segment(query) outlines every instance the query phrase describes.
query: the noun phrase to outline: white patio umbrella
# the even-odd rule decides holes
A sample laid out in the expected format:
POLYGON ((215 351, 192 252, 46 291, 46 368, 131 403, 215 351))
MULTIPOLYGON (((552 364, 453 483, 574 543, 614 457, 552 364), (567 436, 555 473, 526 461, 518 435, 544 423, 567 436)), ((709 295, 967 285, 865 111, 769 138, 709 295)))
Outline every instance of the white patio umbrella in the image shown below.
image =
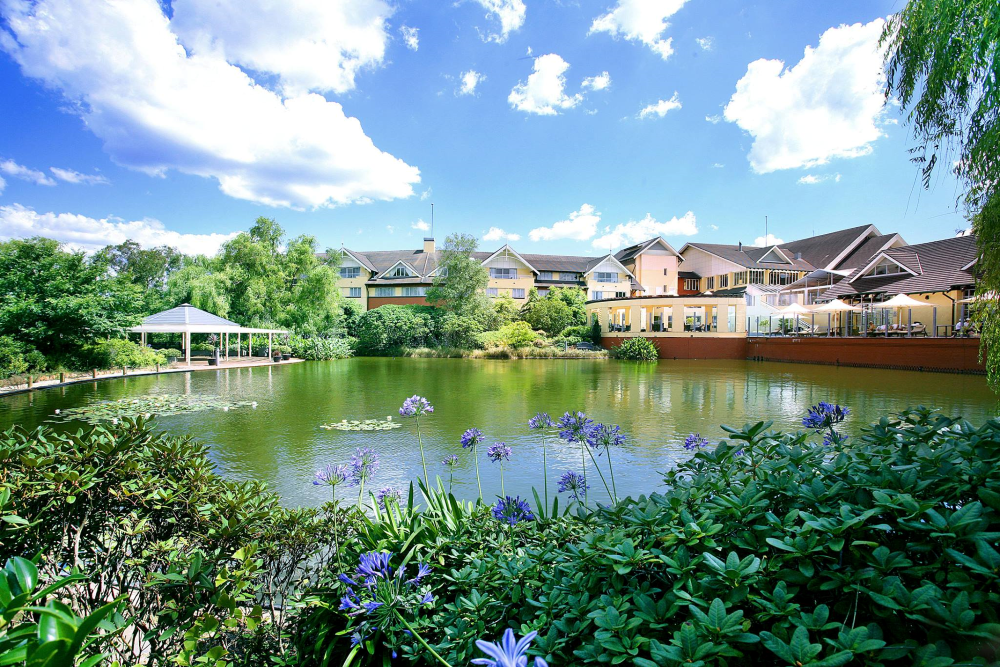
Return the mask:
MULTIPOLYGON (((880 303, 872 303, 874 308, 887 309, 899 309, 900 311, 904 308, 908 309, 912 312, 912 308, 919 307, 928 307, 932 304, 925 303, 917 300, 905 294, 898 294, 888 300, 880 303)), ((886 336, 889 336, 889 328, 886 324, 886 336)), ((912 320, 912 313, 910 318, 912 320)))
POLYGON ((807 308, 796 302, 788 305, 782 308, 778 312, 784 317, 794 316, 795 320, 795 333, 798 334, 799 324, 799 315, 806 314, 813 312, 807 308))
POLYGON ((838 330, 840 323, 840 318, 839 313, 846 312, 856 312, 861 310, 859 307, 853 306, 839 299, 833 299, 833 300, 816 308, 814 312, 838 313, 838 330))

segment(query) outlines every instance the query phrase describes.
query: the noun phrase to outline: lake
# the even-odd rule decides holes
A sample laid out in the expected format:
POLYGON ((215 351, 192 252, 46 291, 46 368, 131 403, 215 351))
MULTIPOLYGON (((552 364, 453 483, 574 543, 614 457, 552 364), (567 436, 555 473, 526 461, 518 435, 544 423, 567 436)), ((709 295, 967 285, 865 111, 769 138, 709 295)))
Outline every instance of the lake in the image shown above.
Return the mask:
MULTIPOLYGON (((486 460, 485 447, 499 439, 514 449, 505 473, 507 494, 531 497, 531 486, 542 489, 542 452, 539 434, 528 429, 526 420, 540 410, 560 417, 566 410, 582 410, 597 421, 618 423, 630 439, 622 450, 613 452, 618 493, 637 495, 662 488, 662 472, 689 456, 682 443, 689 433, 698 432, 714 441, 724 437, 719 426, 771 419, 777 428, 796 431, 807 407, 822 400, 840 403, 853 410, 843 430, 852 435, 878 416, 922 403, 980 424, 996 414, 997 401, 981 376, 742 361, 664 360, 652 366, 600 360, 488 360, 359 358, 350 360, 150 376, 94 382, 0 398, 0 430, 18 423, 30 429, 52 418, 55 411, 97 402, 157 393, 211 395, 235 401, 255 401, 258 405, 160 417, 156 427, 174 434, 190 434, 207 443, 221 472, 232 479, 264 479, 289 505, 321 503, 329 490, 311 485, 315 471, 324 464, 346 462, 355 448, 368 445, 381 453, 381 466, 370 486, 405 486, 420 475, 420 459, 413 420, 398 417, 398 408, 412 394, 426 396, 436 412, 420 419, 429 471, 447 477, 441 460, 453 453, 461 457, 454 478, 454 493, 469 499, 478 496, 472 452, 462 449, 458 437, 470 426, 481 428, 488 438, 479 451, 484 494, 489 500, 501 492, 496 465, 486 460), (385 419, 389 414, 404 427, 386 432, 345 432, 319 428, 322 423, 371 418, 385 419)), ((550 494, 563 471, 580 469, 581 449, 550 439, 548 453, 550 494)), ((606 496, 589 463, 593 500, 606 496)), ((60 428, 77 428, 79 424, 60 424, 60 428)))

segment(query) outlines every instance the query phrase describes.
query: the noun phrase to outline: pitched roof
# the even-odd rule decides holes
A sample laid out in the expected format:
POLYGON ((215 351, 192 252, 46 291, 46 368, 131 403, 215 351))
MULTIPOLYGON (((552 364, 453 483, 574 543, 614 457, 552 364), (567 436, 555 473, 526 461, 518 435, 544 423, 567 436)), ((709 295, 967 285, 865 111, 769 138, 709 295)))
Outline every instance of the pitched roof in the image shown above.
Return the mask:
POLYGON ((821 295, 822 300, 867 293, 908 294, 943 291, 974 284, 975 277, 971 270, 963 270, 977 255, 976 237, 964 236, 886 250, 886 255, 914 270, 919 267, 918 275, 905 274, 889 276, 861 276, 866 266, 858 267, 849 278, 841 281, 821 295))
POLYGON ((874 236, 867 238, 864 242, 859 245, 840 261, 833 268, 837 270, 853 270, 858 268, 869 262, 874 256, 897 238, 904 243, 903 239, 897 234, 891 234, 874 236))
POLYGON ((795 259, 793 254, 789 263, 765 262, 757 261, 771 249, 770 247, 743 246, 722 244, 688 243, 685 247, 692 247, 709 253, 745 268, 755 268, 786 269, 804 271, 812 271, 815 267, 804 259, 795 259))
POLYGON ((877 233, 872 225, 863 225, 780 244, 781 249, 786 250, 789 257, 793 257, 800 252, 802 258, 817 268, 825 268, 862 236, 872 230, 877 233))
POLYGON ((659 235, 618 251, 614 256, 620 262, 624 263, 633 259, 640 254, 654 245, 661 244, 676 255, 680 255, 665 241, 659 235))
POLYGON ((237 323, 231 321, 197 308, 189 304, 185 303, 175 307, 146 317, 141 324, 145 325, 196 325, 230 327, 240 327, 237 323))

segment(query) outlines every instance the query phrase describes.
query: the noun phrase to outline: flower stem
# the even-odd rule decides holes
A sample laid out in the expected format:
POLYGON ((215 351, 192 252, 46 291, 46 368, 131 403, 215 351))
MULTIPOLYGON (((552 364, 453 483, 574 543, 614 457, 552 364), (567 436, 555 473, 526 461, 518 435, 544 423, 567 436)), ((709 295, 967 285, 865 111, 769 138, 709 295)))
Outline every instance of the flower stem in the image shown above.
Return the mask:
POLYGON ((365 477, 362 476, 360 481, 358 501, 357 505, 360 510, 362 507, 363 492, 364 488, 365 477))
POLYGON ((606 481, 594 456, 589 447, 585 442, 584 444, 584 449, 590 456, 593 461, 595 467, 609 496, 613 496, 611 490, 606 481))
POLYGON ((420 452, 425 484, 425 488, 430 489, 426 462, 425 460, 424 451, 422 444, 422 439, 420 429, 419 415, 416 418, 416 424, 419 448, 420 452))
POLYGON ((580 443, 583 451, 581 452, 583 476, 583 493, 584 497, 583 504, 587 505, 588 493, 587 475, 586 466, 586 453, 587 445, 586 440, 581 440, 580 443))
POLYGON ((479 493, 479 498, 481 502, 483 498, 479 470, 478 453, 478 444, 473 444, 474 457, 476 466, 476 470, 477 482, 479 493))
POLYGON ((500 477, 501 485, 502 497, 506 497, 505 489, 504 485, 503 466, 503 461, 502 459, 499 461, 500 465, 500 477))
POLYGON ((432 648, 428 644, 406 620, 397 609, 393 611, 397 617, 419 642, 441 663, 447 667, 451 667, 451 665, 446 661, 432 648))
POLYGON ((618 500, 615 481, 613 472, 613 468, 610 450, 610 447, 606 446, 606 450, 608 457, 609 466, 612 486, 613 501, 617 504, 618 500))
POLYGON ((542 435, 543 453, 543 464, 544 486, 545 510, 547 512, 549 507, 548 500, 547 471, 547 462, 546 439, 545 434, 542 435))

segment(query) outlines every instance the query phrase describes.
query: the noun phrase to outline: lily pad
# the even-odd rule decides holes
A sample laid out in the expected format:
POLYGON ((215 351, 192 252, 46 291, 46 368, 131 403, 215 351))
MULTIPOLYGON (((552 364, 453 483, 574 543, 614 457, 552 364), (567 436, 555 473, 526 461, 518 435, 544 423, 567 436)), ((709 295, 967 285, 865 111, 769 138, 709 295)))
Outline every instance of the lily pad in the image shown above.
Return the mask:
POLYGON ((163 416, 217 409, 225 411, 243 407, 256 408, 257 403, 249 401, 229 401, 217 396, 194 394, 151 394, 140 398, 131 398, 100 402, 80 407, 61 410, 51 421, 82 421, 93 424, 109 421, 113 422, 121 418, 148 418, 154 415, 163 416))
POLYGON ((384 420, 371 419, 361 420, 344 420, 337 422, 320 425, 320 428, 330 430, 353 431, 386 431, 402 427, 400 423, 392 421, 391 418, 384 420))

